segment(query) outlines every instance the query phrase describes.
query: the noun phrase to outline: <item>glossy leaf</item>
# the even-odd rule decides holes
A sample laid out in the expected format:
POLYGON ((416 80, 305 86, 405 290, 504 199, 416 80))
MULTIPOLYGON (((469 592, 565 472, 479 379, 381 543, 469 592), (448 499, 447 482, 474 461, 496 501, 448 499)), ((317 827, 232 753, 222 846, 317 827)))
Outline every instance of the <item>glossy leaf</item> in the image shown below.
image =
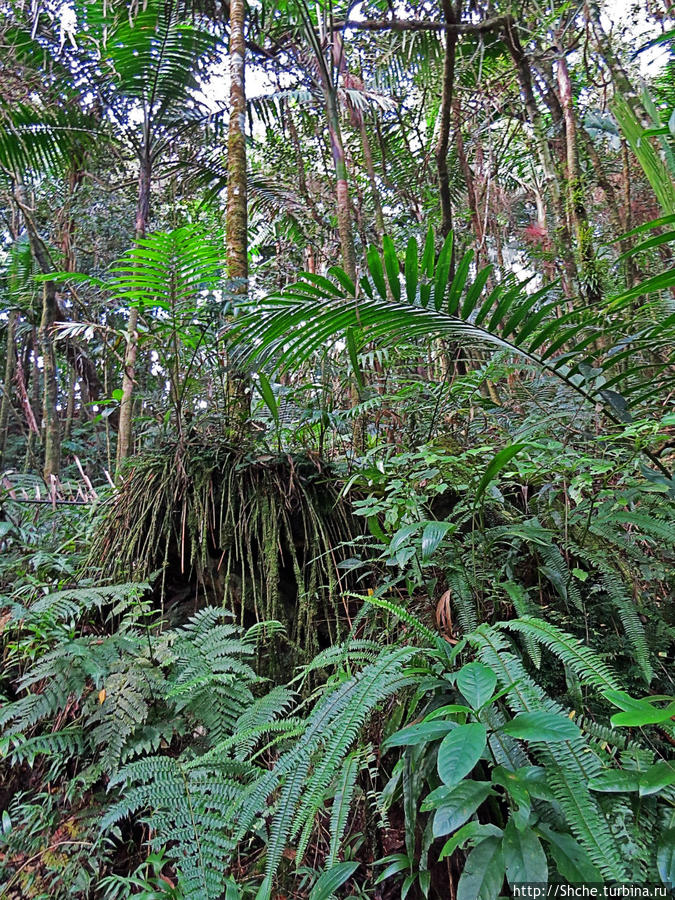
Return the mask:
POLYGON ((497 683, 497 677, 493 670, 480 662, 472 662, 462 667, 457 676, 456 685, 472 708, 477 710, 487 702, 493 694, 497 683))
POLYGON ((487 740, 486 728, 478 722, 458 726, 443 739, 439 748, 437 763, 438 774, 443 782, 448 785, 458 784, 474 767, 480 758, 485 748, 487 740))

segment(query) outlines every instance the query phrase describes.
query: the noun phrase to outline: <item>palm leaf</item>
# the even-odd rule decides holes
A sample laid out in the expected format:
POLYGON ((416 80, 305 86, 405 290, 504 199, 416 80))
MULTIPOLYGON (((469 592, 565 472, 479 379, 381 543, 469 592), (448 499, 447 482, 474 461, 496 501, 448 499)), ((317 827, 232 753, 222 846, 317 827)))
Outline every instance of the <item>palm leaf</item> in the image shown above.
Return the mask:
POLYGON ((304 364, 316 353, 335 345, 351 327, 363 340, 391 344, 403 341, 441 339, 507 351, 560 380, 583 400, 602 405, 611 421, 624 421, 626 412, 666 393, 675 383, 667 352, 675 331, 675 316, 658 322, 652 300, 633 310, 634 298, 670 287, 674 277, 669 271, 615 298, 603 311, 584 307, 569 311, 562 301, 552 297, 553 287, 530 293, 527 283, 503 282, 490 292, 486 288, 489 273, 482 269, 471 282, 467 257, 461 262, 453 280, 448 282, 449 240, 434 265, 432 236, 428 236, 420 263, 418 249, 410 242, 405 257, 405 297, 396 284, 396 255, 390 241, 385 242, 384 258, 372 247, 367 254, 368 274, 361 279, 362 294, 356 299, 343 272, 334 267, 329 273, 332 277, 329 289, 303 275, 297 283, 252 305, 240 324, 235 342, 245 346, 249 358, 291 370, 304 364))

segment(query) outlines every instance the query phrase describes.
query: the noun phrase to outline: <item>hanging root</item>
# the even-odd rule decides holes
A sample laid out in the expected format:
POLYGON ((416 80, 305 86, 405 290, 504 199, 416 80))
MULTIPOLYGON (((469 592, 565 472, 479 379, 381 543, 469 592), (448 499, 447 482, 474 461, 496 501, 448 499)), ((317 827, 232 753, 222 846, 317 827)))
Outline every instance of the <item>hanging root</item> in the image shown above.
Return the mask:
POLYGON ((137 459, 120 489, 104 508, 93 542, 89 565, 102 568, 103 576, 142 579, 160 570, 159 586, 162 604, 170 602, 167 584, 195 585, 195 594, 212 602, 222 602, 243 623, 276 619, 284 625, 287 650, 295 665, 316 651, 322 642, 337 639, 341 630, 340 572, 336 565, 344 556, 342 546, 356 534, 350 508, 339 492, 339 482, 328 466, 307 456, 246 457, 225 444, 196 442, 148 453, 137 459))

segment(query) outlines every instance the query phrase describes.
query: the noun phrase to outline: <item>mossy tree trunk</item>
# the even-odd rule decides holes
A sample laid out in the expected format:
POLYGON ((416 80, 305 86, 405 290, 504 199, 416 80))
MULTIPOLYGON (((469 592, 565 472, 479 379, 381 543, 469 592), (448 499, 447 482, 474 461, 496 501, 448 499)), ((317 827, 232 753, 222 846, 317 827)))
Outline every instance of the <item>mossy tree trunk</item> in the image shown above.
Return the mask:
POLYGON ((602 301, 601 283, 596 263, 591 224, 588 219, 584 201, 584 191, 580 175, 577 139, 577 126, 573 101, 571 80, 564 51, 561 50, 557 63, 557 78, 560 103, 563 115, 565 131, 567 203, 569 216, 576 239, 580 287, 588 302, 598 304, 602 301))
MULTIPOLYGON (((230 75, 230 112, 228 136, 228 158, 226 232, 226 258, 228 273, 235 297, 245 298, 248 292, 247 187, 247 169, 245 123, 246 116, 245 63, 245 0, 231 0, 230 9, 229 71, 230 75)), ((250 397, 249 380, 236 361, 229 359, 228 383, 231 423, 239 427, 246 419, 250 410, 250 397)))
MULTIPOLYGON (((123 464, 130 454, 132 441, 133 402, 138 346, 138 308, 134 305, 129 311, 122 383, 122 395, 120 406, 116 460, 116 470, 118 475, 123 464)), ((152 173, 152 158, 148 139, 146 141, 139 172, 135 233, 136 241, 145 237, 150 213, 150 197, 152 173)))

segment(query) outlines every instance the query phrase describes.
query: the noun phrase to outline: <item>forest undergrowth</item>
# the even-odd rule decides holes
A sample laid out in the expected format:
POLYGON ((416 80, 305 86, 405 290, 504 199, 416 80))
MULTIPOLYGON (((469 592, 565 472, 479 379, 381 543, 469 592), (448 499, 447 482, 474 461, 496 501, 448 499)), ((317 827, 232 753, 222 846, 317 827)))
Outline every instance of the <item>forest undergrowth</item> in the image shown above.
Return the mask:
POLYGON ((498 900, 529 884, 560 886, 634 886, 661 900, 675 885, 675 604, 675 268, 675 20, 670 2, 447 1, 147 0, 0 0, 0 897, 10 900, 498 900))

